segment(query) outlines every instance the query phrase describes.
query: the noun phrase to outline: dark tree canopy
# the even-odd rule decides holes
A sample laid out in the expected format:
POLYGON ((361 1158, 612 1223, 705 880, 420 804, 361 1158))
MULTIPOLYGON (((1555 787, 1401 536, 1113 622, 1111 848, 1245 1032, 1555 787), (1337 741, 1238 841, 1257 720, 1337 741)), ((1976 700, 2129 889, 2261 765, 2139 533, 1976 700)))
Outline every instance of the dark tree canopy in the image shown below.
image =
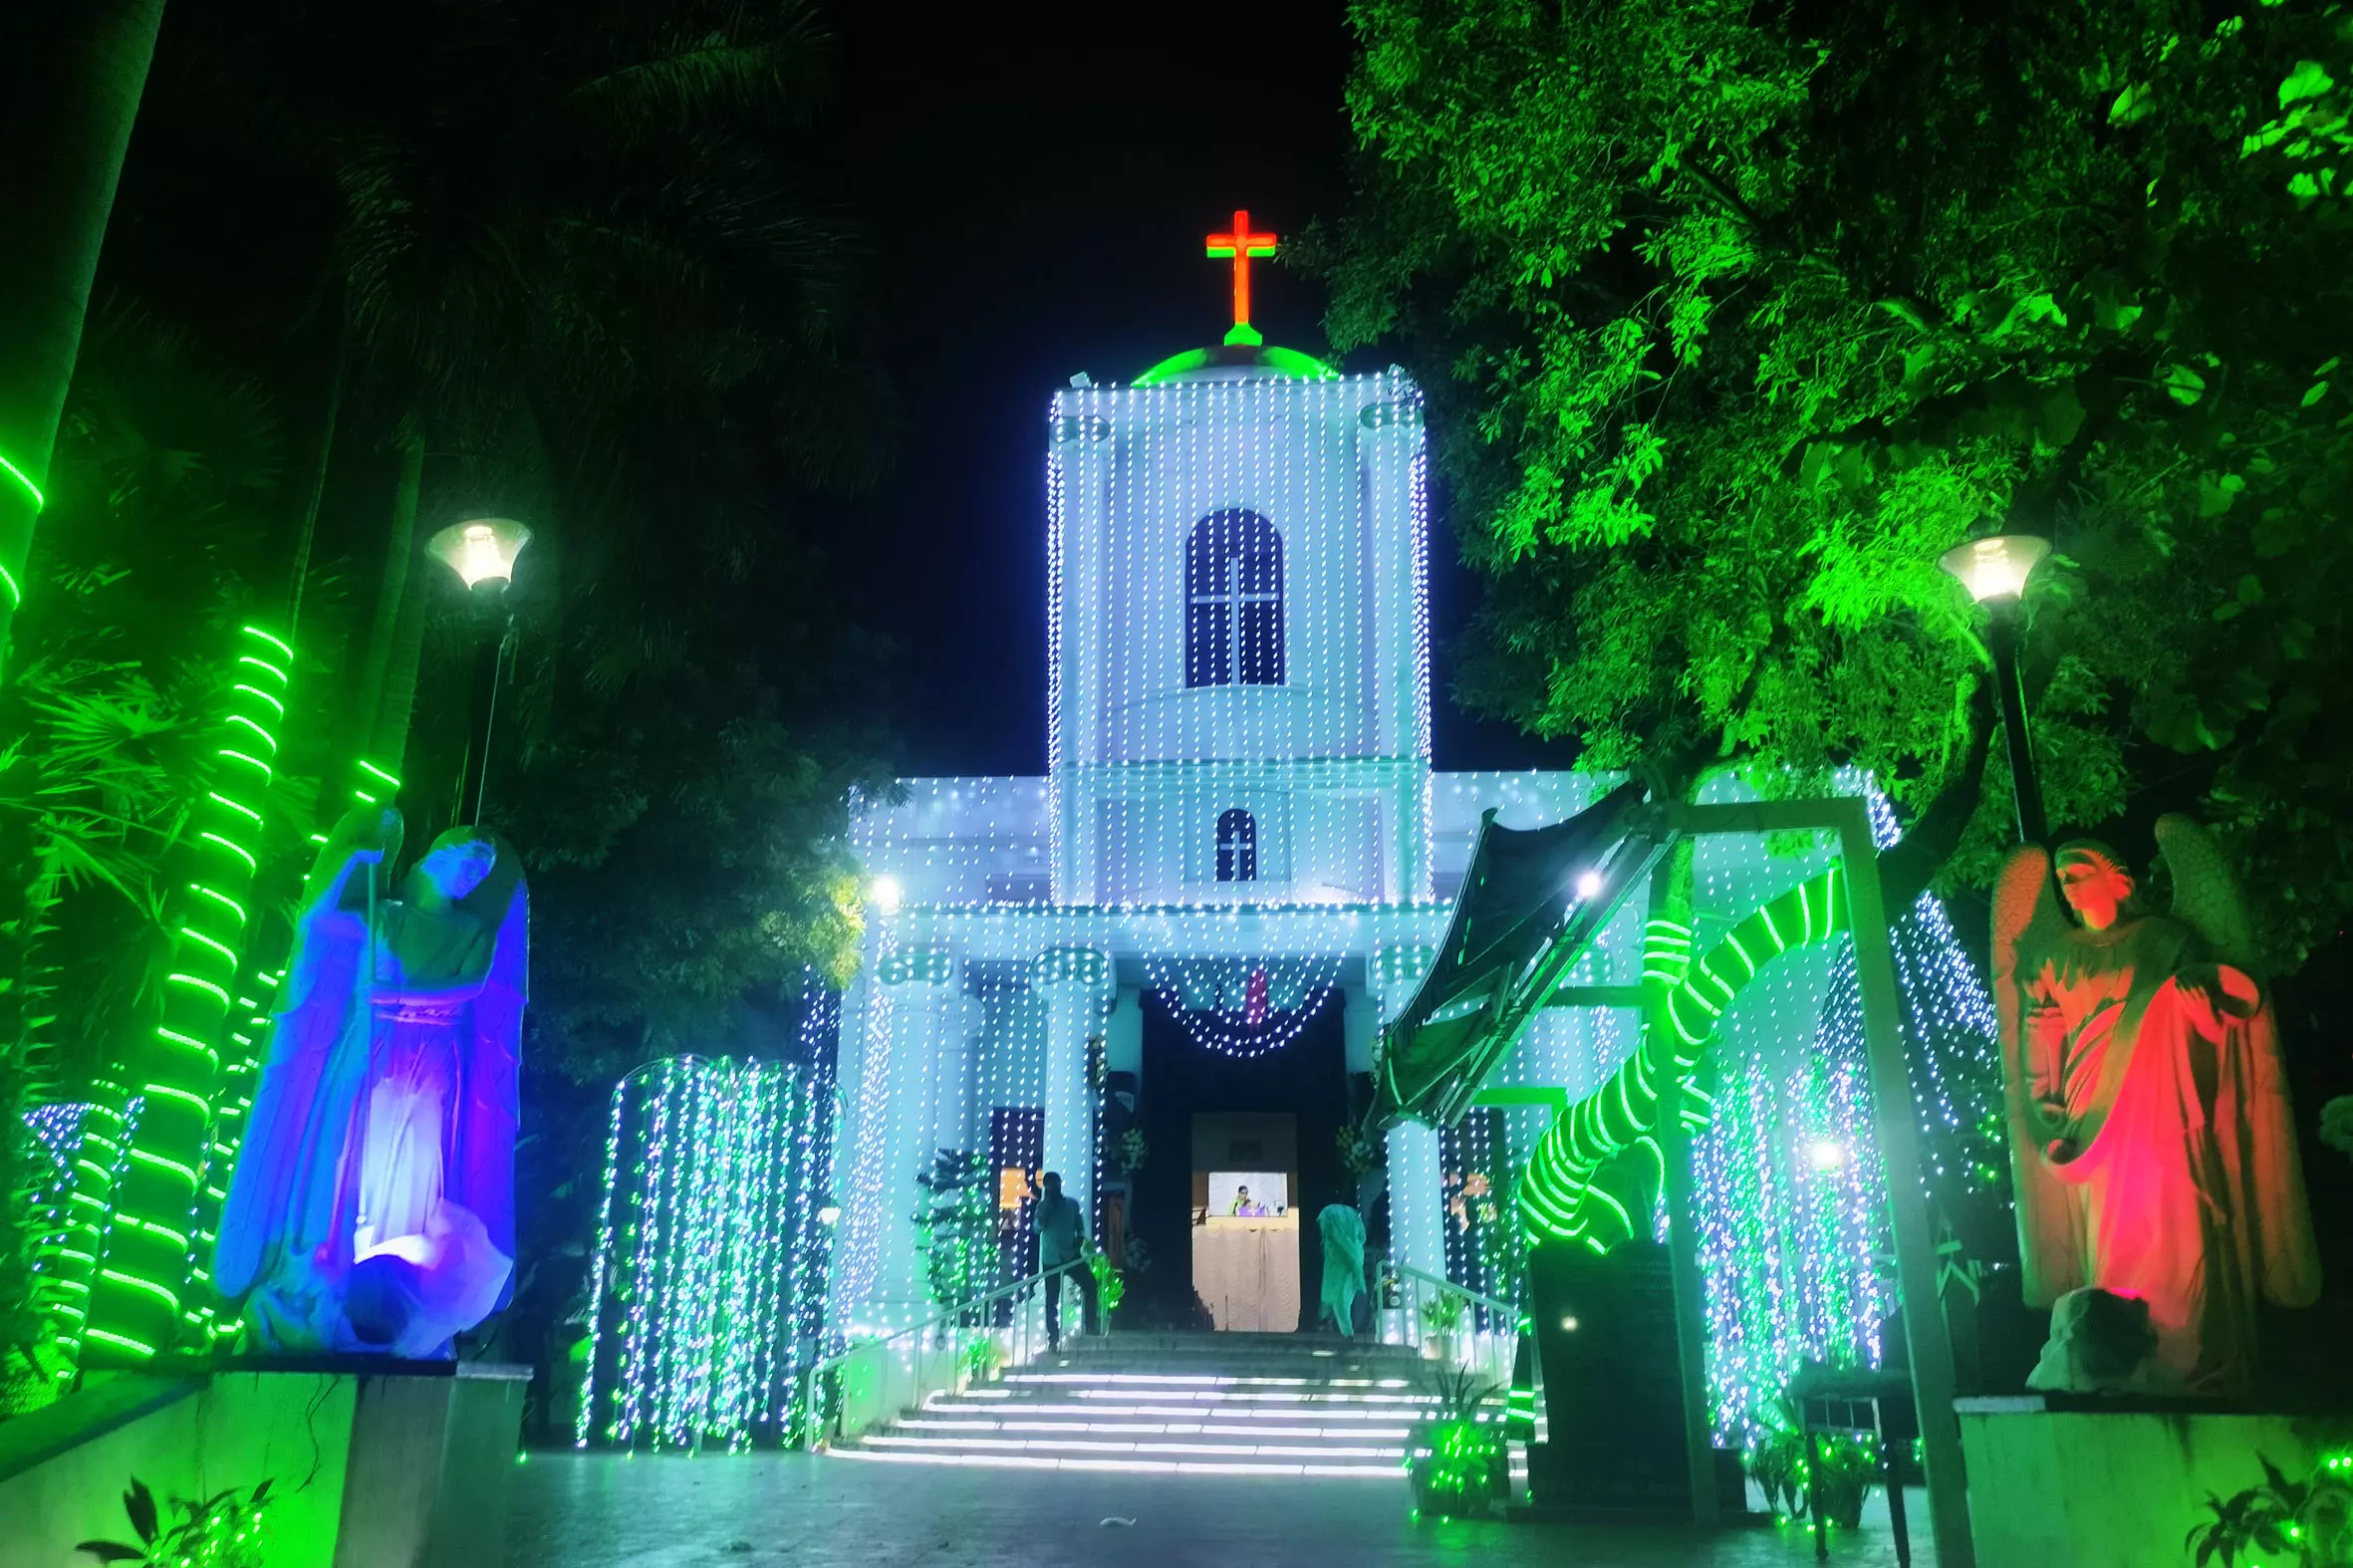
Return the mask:
MULTIPOLYGON (((1362 53, 1348 95, 1362 158, 1357 204, 1309 248, 1334 289, 1329 329, 1341 349, 1395 338, 1431 390, 1464 555, 1491 580, 1458 696, 1543 734, 1576 738, 1593 767, 1672 758, 1747 766, 1761 787, 1794 788, 1838 763, 1864 764, 1915 807, 1963 782, 1988 658, 1975 610, 1934 560, 1972 533, 2045 532, 2058 550, 2027 596, 2026 675, 2045 787, 2058 822, 2101 822, 2149 785, 2189 773, 2248 864, 2272 957, 2292 965, 2353 907, 2353 733, 2347 729, 2347 524, 2353 521, 2353 272, 2349 272, 2353 11, 2328 3, 1800 3, 1781 9, 1686 0, 1360 0, 1351 10, 1362 53)), ((2008 784, 1998 746, 1954 870, 1981 877, 2006 825, 2008 784)))

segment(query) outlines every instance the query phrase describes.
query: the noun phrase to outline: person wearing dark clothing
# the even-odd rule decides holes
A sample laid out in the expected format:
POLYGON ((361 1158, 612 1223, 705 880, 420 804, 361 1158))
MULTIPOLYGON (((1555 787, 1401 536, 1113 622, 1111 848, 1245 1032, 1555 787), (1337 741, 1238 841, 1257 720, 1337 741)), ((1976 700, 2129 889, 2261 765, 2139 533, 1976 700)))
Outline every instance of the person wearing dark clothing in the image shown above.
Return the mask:
POLYGON ((1060 1306, 1063 1280, 1075 1282, 1082 1296, 1083 1332, 1089 1336, 1097 1333, 1098 1302, 1096 1277, 1084 1257, 1087 1226, 1079 1203, 1063 1194, 1061 1175, 1048 1171, 1042 1177, 1043 1194, 1033 1206, 1032 1224, 1039 1241, 1039 1267, 1048 1271, 1066 1263, 1078 1265, 1045 1280, 1045 1325, 1050 1348, 1059 1351, 1061 1335, 1060 1306))

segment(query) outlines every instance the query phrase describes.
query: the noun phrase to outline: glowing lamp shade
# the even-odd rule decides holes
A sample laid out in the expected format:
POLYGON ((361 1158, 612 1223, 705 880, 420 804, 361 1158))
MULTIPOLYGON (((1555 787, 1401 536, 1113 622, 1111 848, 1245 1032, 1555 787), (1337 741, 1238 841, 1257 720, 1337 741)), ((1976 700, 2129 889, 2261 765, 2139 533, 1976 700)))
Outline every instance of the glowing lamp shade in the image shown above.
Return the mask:
POLYGON ((1939 560, 1940 568, 1962 584, 1977 603, 2020 595, 2033 569, 2050 551, 2049 541, 2033 535, 1996 535, 1969 540, 1945 553, 1939 560))
POLYGON ((459 522, 436 532, 427 543, 432 554, 452 569, 470 590, 483 582, 510 582, 517 559, 532 537, 531 529, 519 522, 503 518, 480 518, 459 522))

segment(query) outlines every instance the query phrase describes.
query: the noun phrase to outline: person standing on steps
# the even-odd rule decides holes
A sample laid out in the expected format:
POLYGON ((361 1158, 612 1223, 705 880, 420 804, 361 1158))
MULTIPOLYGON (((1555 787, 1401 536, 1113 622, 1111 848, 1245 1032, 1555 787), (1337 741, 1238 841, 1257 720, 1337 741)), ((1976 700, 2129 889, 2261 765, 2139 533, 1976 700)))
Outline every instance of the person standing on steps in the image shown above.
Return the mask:
POLYGON ((1323 1281, 1318 1326, 1329 1317, 1342 1337, 1353 1337, 1356 1299, 1364 1292, 1366 1231, 1361 1215, 1353 1206, 1334 1201, 1317 1214, 1323 1254, 1323 1281))
POLYGON ((1050 1271, 1067 1264, 1079 1264, 1045 1280, 1045 1325, 1050 1348, 1058 1352, 1061 1338, 1060 1307, 1063 1280, 1067 1278, 1079 1285, 1083 1307, 1083 1333, 1097 1334, 1098 1301, 1096 1276, 1084 1261, 1087 1225, 1079 1203, 1063 1194, 1061 1174, 1047 1171, 1041 1178, 1043 1194, 1034 1205, 1032 1223, 1039 1242, 1039 1267, 1050 1271))

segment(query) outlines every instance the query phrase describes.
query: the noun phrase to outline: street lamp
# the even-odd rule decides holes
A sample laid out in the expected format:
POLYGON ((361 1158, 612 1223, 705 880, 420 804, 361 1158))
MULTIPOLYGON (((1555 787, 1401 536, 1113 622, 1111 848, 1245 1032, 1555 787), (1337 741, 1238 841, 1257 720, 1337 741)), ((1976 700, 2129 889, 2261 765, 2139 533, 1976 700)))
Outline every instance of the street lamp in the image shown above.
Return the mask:
POLYGON ((478 518, 457 523, 436 532, 428 542, 428 550, 456 573, 470 591, 487 585, 501 597, 512 578, 515 562, 532 537, 531 529, 519 522, 503 518, 478 518))
POLYGON ((1989 612, 1987 642, 1994 663, 1995 683, 2002 711, 2014 791, 2014 808, 2021 842, 2041 844, 2047 840, 2047 822, 2031 751, 2017 660, 2018 618, 2022 593, 2033 568, 2051 551, 2049 541, 2034 535, 1993 535, 1970 540, 1943 554, 1938 566, 1957 580, 1989 612))
POLYGON ((454 812, 455 822, 478 825, 486 782, 486 766, 494 724, 499 667, 512 647, 512 618, 504 604, 517 559, 532 537, 530 528, 510 518, 475 518, 455 523, 436 532, 426 544, 430 553, 449 567, 464 584, 475 608, 476 636, 473 678, 471 682, 468 744, 454 812))

